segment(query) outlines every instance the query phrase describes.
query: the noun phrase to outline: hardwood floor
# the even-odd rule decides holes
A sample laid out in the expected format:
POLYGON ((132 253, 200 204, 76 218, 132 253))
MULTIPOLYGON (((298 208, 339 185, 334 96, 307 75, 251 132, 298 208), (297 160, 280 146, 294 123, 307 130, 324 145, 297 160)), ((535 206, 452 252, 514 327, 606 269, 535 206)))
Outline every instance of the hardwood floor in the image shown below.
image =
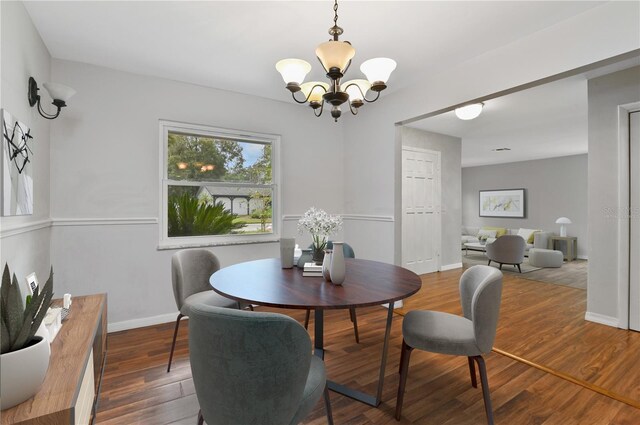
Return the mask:
MULTIPOLYGON (((589 385, 595 385, 628 401, 640 400, 640 334, 584 322, 585 291, 506 276, 496 348, 573 376, 589 385)), ((107 362, 96 420, 97 424, 195 424, 198 407, 188 361, 187 326, 181 326, 172 371, 165 373, 174 324, 167 324, 109 334, 107 362)), ((486 359, 496 424, 640 424, 640 409, 493 351, 486 359)), ((401 424, 484 424, 485 420, 481 390, 471 388, 466 359, 415 351, 411 359, 401 424)), ((457 288, 460 269, 423 276, 423 289, 405 303, 405 307, 395 315, 386 370, 382 405, 376 409, 331 392, 335 424, 395 424, 394 414, 398 377, 402 312, 413 309, 432 309, 460 313, 457 288)), ((337 381, 371 392, 375 391, 386 312, 382 307, 358 309, 361 344, 355 344, 348 311, 327 311, 325 321, 325 360, 329 376, 337 381)), ((326 424, 324 408, 320 402, 304 424, 326 424)), ((261 309, 290 315, 303 322, 305 311, 261 309)))

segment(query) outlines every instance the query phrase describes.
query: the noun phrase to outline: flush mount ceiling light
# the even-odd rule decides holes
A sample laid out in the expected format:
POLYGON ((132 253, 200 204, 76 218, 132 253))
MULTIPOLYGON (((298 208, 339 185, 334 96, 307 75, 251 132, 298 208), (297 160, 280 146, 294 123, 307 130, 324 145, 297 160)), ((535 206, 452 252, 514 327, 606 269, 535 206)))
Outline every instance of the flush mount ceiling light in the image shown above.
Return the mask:
POLYGON ((58 117, 62 108, 67 106, 66 103, 76 92, 75 90, 67 86, 61 84, 49 82, 42 84, 53 100, 52 104, 57 108, 56 114, 49 114, 44 111, 41 106, 41 97, 38 93, 39 89, 37 83, 33 77, 30 76, 28 86, 28 95, 29 105, 32 107, 37 105, 38 112, 45 118, 51 120, 58 117))
POLYGON ((472 104, 464 106, 460 108, 455 109, 455 113, 458 118, 462 120, 471 120, 478 117, 481 113, 483 108, 484 103, 479 103, 477 104, 472 104))
POLYGON ((396 67, 396 61, 386 58, 376 58, 365 61, 359 68, 368 80, 356 79, 344 82, 341 81, 348 69, 355 54, 355 50, 348 41, 339 41, 339 36, 343 33, 343 29, 337 25, 338 15, 338 5, 336 0, 334 4, 334 25, 328 30, 333 39, 320 44, 316 49, 316 55, 330 81, 329 84, 315 81, 303 83, 305 76, 311 71, 311 65, 306 61, 299 59, 284 59, 277 62, 276 66, 293 98, 298 103, 303 104, 308 102, 314 113, 318 117, 322 114, 325 102, 331 103, 331 114, 336 122, 341 115, 341 104, 348 102, 352 115, 356 115, 359 109, 365 102, 369 103, 374 102, 379 98, 380 92, 386 88, 386 84, 391 74, 396 67), (372 99, 365 97, 369 91, 376 93, 372 99), (296 92, 302 92, 304 99, 296 98, 296 92))

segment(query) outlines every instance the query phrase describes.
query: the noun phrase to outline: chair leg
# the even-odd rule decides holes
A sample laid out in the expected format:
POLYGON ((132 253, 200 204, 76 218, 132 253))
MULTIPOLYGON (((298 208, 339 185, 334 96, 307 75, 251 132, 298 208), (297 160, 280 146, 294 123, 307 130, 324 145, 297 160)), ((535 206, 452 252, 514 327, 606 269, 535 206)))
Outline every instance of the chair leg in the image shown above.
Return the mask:
POLYGON ((404 394, 407 378, 411 351, 413 350, 413 347, 408 346, 403 338, 400 371, 400 380, 398 390, 395 416, 396 420, 400 421, 403 400, 404 394))
POLYGON ((491 261, 493 260, 488 260, 488 266, 492 265, 491 264, 491 261))
POLYGON ((249 307, 250 311, 254 311, 254 308, 252 304, 249 304, 249 307))
POLYGON ((177 317, 173 338, 168 365, 167 369, 167 373, 170 372, 171 365, 173 357, 176 341, 179 328, 179 326, 181 319, 184 315, 180 313, 177 317))
POLYGON ((350 317, 354 327, 354 331, 356 343, 359 343, 359 335, 357 321, 357 317, 355 308, 351 308, 349 309, 350 313, 350 317))
POLYGON ((197 425, 203 425, 204 423, 204 419, 201 410, 199 410, 197 420, 197 425))
POLYGON ((477 380, 474 361, 472 357, 468 357, 468 362, 471 379, 472 385, 475 388, 477 388, 477 380))
POLYGON ((490 394, 487 375, 486 370, 486 366, 484 360, 482 356, 473 356, 474 360, 478 363, 482 388, 485 407, 486 417, 487 415, 487 421, 489 425, 494 425, 494 421, 491 402, 490 394))
POLYGON ((333 425, 333 421, 331 404, 330 400, 329 395, 328 385, 326 385, 324 390, 324 394, 325 408, 327 417, 327 421, 329 425, 333 425))
POLYGON ((519 271, 519 273, 522 273, 521 270, 520 264, 517 264, 517 267, 519 271))
POLYGON ((309 329, 308 328, 310 317, 310 309, 307 309, 306 312, 305 322, 304 325, 305 329, 309 329))
POLYGON ((502 265, 504 264, 500 263, 499 265, 499 269, 502 270, 502 265))

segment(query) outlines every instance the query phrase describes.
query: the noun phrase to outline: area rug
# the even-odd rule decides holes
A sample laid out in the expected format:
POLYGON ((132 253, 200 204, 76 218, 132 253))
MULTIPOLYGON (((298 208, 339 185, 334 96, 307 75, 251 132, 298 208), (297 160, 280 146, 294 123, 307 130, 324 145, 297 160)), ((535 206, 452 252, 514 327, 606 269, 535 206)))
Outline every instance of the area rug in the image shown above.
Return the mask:
MULTIPOLYGON (((587 282, 588 260, 575 260, 570 262, 566 262, 559 268, 536 268, 529 265, 526 257, 525 262, 521 265, 523 273, 519 274, 516 267, 504 265, 502 271, 508 274, 518 275, 523 278, 536 281, 561 285, 583 290, 587 289, 587 282)), ((462 262, 465 268, 478 264, 487 264, 487 259, 482 252, 474 253, 469 252, 469 256, 465 256, 463 250, 462 255, 462 262)))

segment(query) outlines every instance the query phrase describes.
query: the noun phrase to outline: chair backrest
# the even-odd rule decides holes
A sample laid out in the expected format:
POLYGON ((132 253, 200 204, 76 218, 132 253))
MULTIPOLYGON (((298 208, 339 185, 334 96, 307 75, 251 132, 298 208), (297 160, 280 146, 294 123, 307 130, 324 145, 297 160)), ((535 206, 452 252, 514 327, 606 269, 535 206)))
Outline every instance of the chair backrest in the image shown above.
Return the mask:
POLYGON ((176 252, 172 257, 171 265, 172 267, 172 282, 175 300, 178 309, 181 309, 185 299, 191 295, 211 289, 209 282, 210 276, 215 272, 220 269, 220 264, 218 259, 212 252, 205 249, 187 249, 176 252))
MULTIPOLYGON (((355 253, 353 249, 350 245, 345 242, 344 244, 343 242, 343 249, 344 257, 347 258, 355 258, 355 253)), ((333 241, 328 241, 327 244, 327 249, 333 249, 333 241)))
POLYGON ((486 253, 488 258, 495 261, 508 264, 518 264, 523 262, 526 245, 525 239, 517 235, 503 235, 491 243, 486 245, 486 253))
POLYGON ((495 338, 500 309, 503 277, 502 272, 490 266, 476 265, 466 270, 461 277, 459 286, 461 302, 464 316, 473 322, 476 344, 483 353, 488 353, 492 348, 495 338))
POLYGON ((189 346, 192 375, 197 396, 204 419, 208 425, 249 424, 281 425, 290 423, 299 408, 310 368, 311 356, 311 340, 304 327, 290 317, 275 313, 264 313, 225 309, 199 304, 192 308, 189 320, 189 346))

